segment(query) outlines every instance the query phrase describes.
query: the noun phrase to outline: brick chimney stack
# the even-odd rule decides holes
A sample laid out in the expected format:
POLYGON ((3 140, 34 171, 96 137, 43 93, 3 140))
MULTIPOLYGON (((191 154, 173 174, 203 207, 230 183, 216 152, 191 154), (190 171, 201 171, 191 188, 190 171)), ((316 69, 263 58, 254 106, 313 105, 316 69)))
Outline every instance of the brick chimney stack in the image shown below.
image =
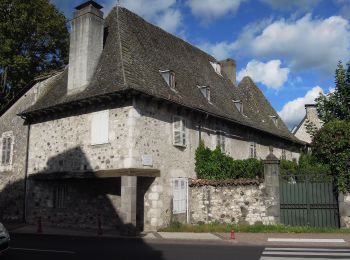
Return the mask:
POLYGON ((72 94, 84 90, 88 85, 94 73, 101 54, 103 49, 103 44, 104 24, 103 13, 101 10, 103 7, 94 1, 88 1, 74 8, 76 9, 72 22, 72 29, 70 37, 69 65, 68 78, 68 94, 72 94))

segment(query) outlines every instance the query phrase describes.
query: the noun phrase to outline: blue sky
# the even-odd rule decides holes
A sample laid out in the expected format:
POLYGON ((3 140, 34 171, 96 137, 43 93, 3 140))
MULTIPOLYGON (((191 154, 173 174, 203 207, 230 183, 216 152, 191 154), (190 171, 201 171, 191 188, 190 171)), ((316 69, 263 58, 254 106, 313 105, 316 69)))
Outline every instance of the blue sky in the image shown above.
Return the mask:
MULTIPOLYGON (((319 92, 328 93, 334 86, 334 72, 337 63, 340 59, 345 63, 350 60, 350 0, 176 0, 120 0, 120 5, 128 8, 153 23, 197 46, 216 57, 218 60, 230 57, 236 59, 238 80, 247 75, 251 76, 286 123, 290 127, 298 123, 305 115, 304 103, 312 103, 319 92)), ((50 0, 70 19, 75 6, 85 1, 83 0, 50 0)), ((103 11, 106 15, 117 2, 116 0, 100 0, 99 3, 105 7, 103 11)))

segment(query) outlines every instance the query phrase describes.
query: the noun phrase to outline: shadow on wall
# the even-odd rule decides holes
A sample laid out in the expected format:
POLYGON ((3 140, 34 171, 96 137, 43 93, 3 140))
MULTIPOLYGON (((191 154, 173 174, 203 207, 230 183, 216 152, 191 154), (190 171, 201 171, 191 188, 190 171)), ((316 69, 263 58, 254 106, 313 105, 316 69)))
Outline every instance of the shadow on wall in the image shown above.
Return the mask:
MULTIPOLYGON (((37 174, 30 175, 27 182, 26 221, 32 224, 36 224, 40 216, 44 225, 50 225, 62 227, 79 228, 86 228, 97 229, 99 221, 104 229, 114 229, 126 234, 136 234, 143 230, 145 225, 144 220, 144 196, 155 178, 138 177, 137 182, 137 203, 136 226, 123 223, 121 214, 121 177, 117 177, 102 175, 97 172, 92 171, 88 159, 81 148, 77 147, 49 159, 46 165, 43 169, 34 169, 37 174)), ((23 207, 23 180, 8 185, 0 192, 0 198, 6 197, 8 193, 13 193, 14 189, 19 190, 17 205, 19 212, 23 207)), ((13 201, 3 202, 1 199, 0 212, 0 221, 2 218, 5 222, 11 218, 6 212, 13 214, 13 201)), ((101 158, 102 161, 108 158, 101 158)))

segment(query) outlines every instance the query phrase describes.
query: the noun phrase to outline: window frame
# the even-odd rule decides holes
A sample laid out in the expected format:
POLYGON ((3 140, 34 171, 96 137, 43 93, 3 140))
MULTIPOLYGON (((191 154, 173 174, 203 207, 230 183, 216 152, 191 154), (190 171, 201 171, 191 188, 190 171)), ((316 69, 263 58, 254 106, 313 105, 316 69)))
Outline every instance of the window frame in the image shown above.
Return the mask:
POLYGON ((177 178, 172 178, 172 190, 173 200, 172 198, 173 206, 173 214, 182 214, 187 213, 187 209, 188 205, 187 201, 188 189, 188 180, 187 178, 179 177, 175 177, 177 178), (178 181, 178 187, 176 184, 178 181))
POLYGON ((175 89, 176 85, 176 79, 175 75, 176 76, 174 71, 170 70, 159 70, 160 73, 162 77, 165 81, 170 89, 175 89))
POLYGON ((68 188, 66 184, 59 184, 54 187, 53 202, 53 208, 56 209, 63 209, 67 208, 66 203, 67 202, 67 198, 68 188))
POLYGON ((186 147, 187 145, 187 141, 186 124, 186 120, 185 118, 180 116, 174 115, 172 118, 172 125, 173 139, 172 141, 174 146, 182 147, 186 147), (176 129, 176 122, 180 122, 180 124, 179 129, 176 129), (177 132, 180 137, 180 138, 179 142, 176 142, 177 136, 177 132))
POLYGON ((226 151, 226 133, 222 130, 216 130, 216 147, 220 147, 220 150, 225 153, 226 151))
POLYGON ((277 116, 273 115, 275 116, 270 116, 271 119, 273 123, 277 128, 278 124, 278 116, 277 116))
POLYGON ((256 143, 255 141, 250 141, 249 144, 249 158, 257 159, 255 158, 257 158, 257 154, 256 143))
POLYGON ((242 114, 243 114, 243 102, 240 100, 233 100, 233 102, 235 106, 236 109, 242 114), (239 103, 239 107, 237 106, 239 103))
POLYGON ((197 86, 199 89, 203 97, 209 102, 211 101, 211 91, 209 86, 197 86))
POLYGON ((12 167, 13 157, 14 140, 14 136, 12 131, 7 131, 9 132, 5 132, 1 135, 1 139, 0 154, 1 154, 0 161, 0 165, 2 168, 2 170, 8 170, 12 167), (3 142, 5 141, 6 143, 3 142))

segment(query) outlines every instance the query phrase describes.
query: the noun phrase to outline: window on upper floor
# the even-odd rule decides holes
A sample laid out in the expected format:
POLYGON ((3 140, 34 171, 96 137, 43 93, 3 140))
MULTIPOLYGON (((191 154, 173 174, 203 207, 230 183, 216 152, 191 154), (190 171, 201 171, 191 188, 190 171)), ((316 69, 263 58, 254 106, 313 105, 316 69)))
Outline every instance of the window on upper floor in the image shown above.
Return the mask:
POLYGON ((105 144, 109 142, 109 110, 103 110, 105 111, 101 111, 93 113, 91 117, 91 145, 94 145, 105 144))
POLYGON ((198 86, 199 90, 200 90, 202 95, 210 102, 210 87, 206 86, 198 86))
POLYGON ((279 125, 278 124, 278 117, 276 116, 270 116, 271 119, 275 126, 279 125))
POLYGON ((233 100, 233 102, 237 110, 242 114, 243 114, 243 104, 241 100, 233 100))
POLYGON ((222 152, 223 152, 227 151, 224 149, 226 148, 225 141, 225 133, 223 131, 219 130, 217 130, 216 133, 216 146, 220 148, 222 152))
POLYGON ((256 147, 256 142, 250 142, 249 147, 249 157, 252 158, 257 158, 256 147))
POLYGON ((173 145, 185 147, 186 145, 186 123, 185 119, 179 116, 173 116, 173 145))
POLYGON ((175 89, 176 84, 175 83, 175 72, 170 70, 160 70, 160 72, 163 78, 167 84, 170 88, 175 89))
POLYGON ((1 166, 8 166, 12 164, 13 145, 13 142, 14 140, 12 132, 5 132, 7 133, 3 133, 1 139, 1 166))
POLYGON ((286 160, 286 150, 284 148, 282 149, 281 158, 282 160, 286 160))

